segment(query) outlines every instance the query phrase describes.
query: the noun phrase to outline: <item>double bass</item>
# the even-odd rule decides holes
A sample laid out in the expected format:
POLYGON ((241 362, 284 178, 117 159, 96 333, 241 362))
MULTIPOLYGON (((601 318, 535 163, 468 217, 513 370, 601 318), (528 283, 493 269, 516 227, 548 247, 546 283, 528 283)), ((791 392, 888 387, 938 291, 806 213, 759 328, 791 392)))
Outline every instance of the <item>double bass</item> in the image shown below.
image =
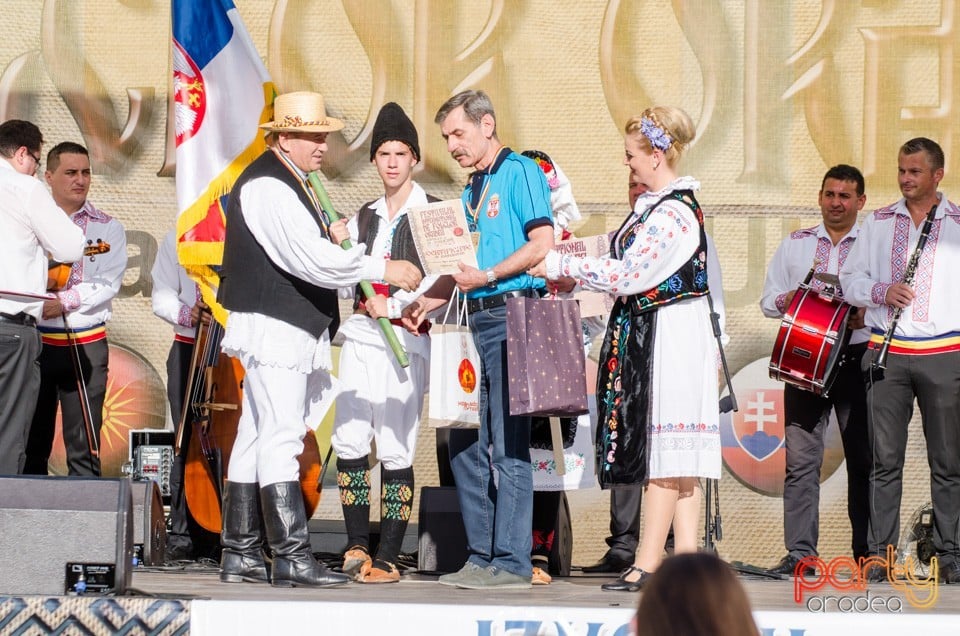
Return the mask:
MULTIPOLYGON (((224 328, 205 309, 198 324, 187 384, 187 390, 175 440, 175 453, 181 454, 188 423, 192 425, 184 465, 183 487, 188 509, 196 522, 209 532, 220 533, 222 526, 223 487, 241 413, 243 369, 238 360, 220 351, 224 328)), ((299 458, 301 488, 307 515, 311 516, 320 500, 320 456, 314 433, 308 430, 304 440, 304 449, 299 458)))

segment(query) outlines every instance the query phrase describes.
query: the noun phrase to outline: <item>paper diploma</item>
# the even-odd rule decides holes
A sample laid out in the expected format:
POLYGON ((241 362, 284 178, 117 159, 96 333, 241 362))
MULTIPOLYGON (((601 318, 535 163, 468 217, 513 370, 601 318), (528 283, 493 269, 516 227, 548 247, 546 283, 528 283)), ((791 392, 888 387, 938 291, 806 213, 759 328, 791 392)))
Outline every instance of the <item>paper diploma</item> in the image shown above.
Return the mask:
POLYGON ((436 202, 421 206, 408 207, 407 213, 415 245, 426 275, 442 275, 460 273, 458 262, 477 268, 478 263, 461 199, 436 202))
MULTIPOLYGON (((609 255, 610 247, 610 236, 605 234, 585 237, 573 238, 556 244, 554 249, 561 254, 570 254, 580 257, 605 257, 609 255)), ((615 297, 607 293, 588 291, 579 291, 574 294, 574 298, 580 301, 580 311, 583 318, 608 314, 614 305, 615 297)))

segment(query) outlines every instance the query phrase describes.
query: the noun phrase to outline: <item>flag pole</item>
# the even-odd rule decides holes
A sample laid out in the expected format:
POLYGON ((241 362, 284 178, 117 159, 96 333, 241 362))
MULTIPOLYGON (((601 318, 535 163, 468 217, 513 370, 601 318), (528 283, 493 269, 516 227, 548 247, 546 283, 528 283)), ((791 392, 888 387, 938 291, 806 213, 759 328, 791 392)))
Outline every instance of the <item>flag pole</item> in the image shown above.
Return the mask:
MULTIPOLYGON (((409 359, 398 338, 389 319, 380 316, 377 321, 385 338, 401 367, 405 368, 409 366, 409 359)), ((341 218, 334 208, 319 177, 316 172, 310 172, 308 176, 308 180, 320 203, 321 207, 329 222, 333 223, 341 218)), ((362 280, 359 284, 364 297, 369 300, 375 297, 376 293, 369 281, 362 280)), ((350 239, 346 239, 340 244, 343 249, 352 249, 352 243, 350 239)))

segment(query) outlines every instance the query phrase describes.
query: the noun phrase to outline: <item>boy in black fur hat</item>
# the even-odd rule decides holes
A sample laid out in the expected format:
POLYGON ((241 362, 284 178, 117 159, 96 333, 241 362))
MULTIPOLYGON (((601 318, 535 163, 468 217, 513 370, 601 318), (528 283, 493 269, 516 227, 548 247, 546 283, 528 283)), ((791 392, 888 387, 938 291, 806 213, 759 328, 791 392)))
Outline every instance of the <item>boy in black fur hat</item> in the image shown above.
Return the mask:
MULTIPOLYGON (((405 292, 382 281, 371 281, 379 295, 365 302, 358 290, 354 314, 339 328, 345 337, 340 356, 339 375, 344 391, 338 399, 332 442, 337 455, 338 482, 349 545, 344 557, 343 571, 363 583, 388 583, 400 580, 396 562, 412 508, 414 480, 412 468, 423 397, 427 389, 430 345, 426 330, 415 336, 399 326, 402 310, 434 282, 434 277, 427 277, 416 291, 405 292), (382 473, 380 543, 374 559, 369 547, 370 471, 371 440, 375 440, 382 473), (395 321, 394 330, 408 352, 410 366, 402 369, 380 333, 376 318, 385 317, 395 321)), ((408 208, 434 201, 411 177, 420 157, 417 130, 399 105, 392 102, 381 107, 372 133, 371 158, 384 185, 384 196, 363 206, 347 225, 353 240, 366 245, 366 253, 389 260, 406 259, 420 266, 406 214, 408 208)))

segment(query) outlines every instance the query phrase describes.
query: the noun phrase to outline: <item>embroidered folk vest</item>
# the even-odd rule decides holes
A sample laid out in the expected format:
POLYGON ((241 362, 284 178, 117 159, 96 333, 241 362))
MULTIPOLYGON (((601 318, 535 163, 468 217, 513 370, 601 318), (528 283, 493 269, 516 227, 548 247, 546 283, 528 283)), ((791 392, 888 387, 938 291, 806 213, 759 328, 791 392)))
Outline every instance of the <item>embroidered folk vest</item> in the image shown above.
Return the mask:
MULTIPOLYGON (((425 272, 416 249, 408 218, 405 214, 398 223, 392 238, 390 252, 391 260, 406 260, 415 265, 423 276, 425 272)), ((375 200, 362 205, 357 214, 358 242, 366 245, 365 254, 370 255, 380 228, 380 218, 373 207, 375 200)), ((363 297, 358 284, 355 296, 355 308, 359 304, 359 300, 363 297)), ((400 288, 393 285, 389 285, 389 293, 392 297, 400 288)), ((439 201, 437 197, 427 194, 426 196, 428 203, 439 201)))
MULTIPOLYGON (((649 208, 640 218, 635 221, 634 225, 643 223, 660 204, 668 200, 674 199, 682 202, 692 210, 697 218, 699 229, 699 247, 691 256, 689 261, 656 287, 630 297, 632 310, 638 313, 653 311, 663 306, 691 298, 702 296, 709 292, 707 280, 706 261, 706 252, 707 248, 702 211, 692 192, 688 190, 677 190, 666 195, 649 208)), ((615 236, 611 249, 612 253, 621 258, 636 237, 635 231, 624 232, 622 228, 615 236)))

